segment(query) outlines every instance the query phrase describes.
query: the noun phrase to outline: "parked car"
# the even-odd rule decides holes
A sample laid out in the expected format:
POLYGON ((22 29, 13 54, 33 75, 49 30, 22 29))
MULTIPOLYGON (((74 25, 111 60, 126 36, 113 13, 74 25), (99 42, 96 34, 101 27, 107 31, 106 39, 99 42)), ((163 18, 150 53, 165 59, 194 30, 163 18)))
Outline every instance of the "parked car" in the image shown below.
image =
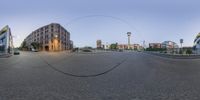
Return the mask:
POLYGON ((88 49, 83 49, 82 52, 92 52, 92 50, 88 49))
POLYGON ((20 55, 20 54, 19 50, 14 50, 14 55, 20 55))
POLYGON ((34 52, 38 52, 38 50, 34 49, 31 50, 34 52))
POLYGON ((123 50, 121 49, 119 49, 119 52, 123 52, 123 50))
POLYGON ((74 48, 73 47, 72 52, 78 52, 79 48, 74 48))

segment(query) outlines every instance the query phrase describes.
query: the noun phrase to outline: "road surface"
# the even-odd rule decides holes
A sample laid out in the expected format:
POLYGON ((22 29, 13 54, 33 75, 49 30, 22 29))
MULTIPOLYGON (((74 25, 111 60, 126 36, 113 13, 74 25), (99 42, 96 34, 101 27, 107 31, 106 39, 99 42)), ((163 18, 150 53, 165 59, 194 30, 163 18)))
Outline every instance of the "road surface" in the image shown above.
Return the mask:
POLYGON ((16 55, 9 58, 0 58, 0 100, 200 100, 200 59, 173 59, 160 57, 139 52, 120 52, 98 53, 75 53, 71 54, 64 52, 57 53, 37 52, 21 52, 21 55, 16 55))

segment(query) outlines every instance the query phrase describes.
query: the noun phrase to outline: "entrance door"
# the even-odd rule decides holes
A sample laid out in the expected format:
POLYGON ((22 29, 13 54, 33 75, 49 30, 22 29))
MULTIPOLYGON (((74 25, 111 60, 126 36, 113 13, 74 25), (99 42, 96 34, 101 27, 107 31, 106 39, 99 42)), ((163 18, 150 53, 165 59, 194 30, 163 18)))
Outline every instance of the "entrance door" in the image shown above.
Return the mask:
POLYGON ((45 51, 49 51, 49 46, 45 46, 45 51))

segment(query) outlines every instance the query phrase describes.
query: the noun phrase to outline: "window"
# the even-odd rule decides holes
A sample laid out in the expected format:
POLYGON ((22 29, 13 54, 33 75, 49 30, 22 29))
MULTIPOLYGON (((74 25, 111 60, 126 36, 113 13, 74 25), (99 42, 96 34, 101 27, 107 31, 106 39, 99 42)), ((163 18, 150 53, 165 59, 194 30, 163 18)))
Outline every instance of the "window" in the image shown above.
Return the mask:
POLYGON ((47 27, 46 25, 45 30, 48 30, 48 26, 47 27))
POLYGON ((43 28, 41 28, 40 31, 43 31, 43 28))

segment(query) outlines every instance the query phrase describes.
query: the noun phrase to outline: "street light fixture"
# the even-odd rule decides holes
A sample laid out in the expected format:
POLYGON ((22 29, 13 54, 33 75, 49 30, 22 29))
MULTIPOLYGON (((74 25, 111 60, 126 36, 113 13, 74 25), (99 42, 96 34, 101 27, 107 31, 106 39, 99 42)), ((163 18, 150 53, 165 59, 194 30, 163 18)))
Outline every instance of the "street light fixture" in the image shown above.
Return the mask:
POLYGON ((53 36, 56 38, 59 36, 57 34, 53 36))
POLYGON ((58 49, 58 34, 54 34, 53 45, 54 45, 53 48, 54 46, 53 51, 57 51, 58 49))
POLYGON ((182 48, 183 40, 184 39, 180 39, 181 48, 182 48))

